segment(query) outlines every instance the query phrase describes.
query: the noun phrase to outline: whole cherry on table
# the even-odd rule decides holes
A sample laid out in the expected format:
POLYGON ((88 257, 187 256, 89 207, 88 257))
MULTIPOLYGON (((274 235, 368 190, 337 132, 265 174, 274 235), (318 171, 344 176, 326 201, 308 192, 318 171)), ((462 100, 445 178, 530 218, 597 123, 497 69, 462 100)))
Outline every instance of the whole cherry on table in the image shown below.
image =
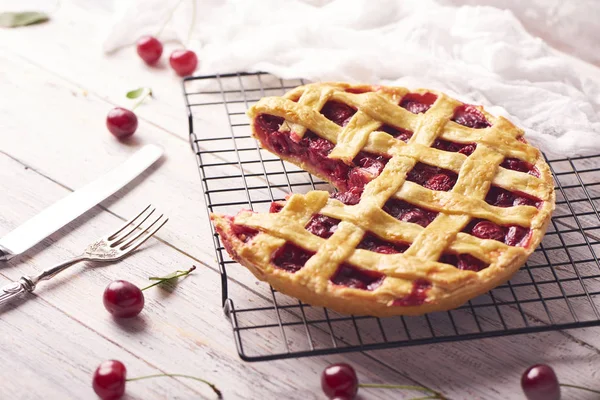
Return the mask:
POLYGON ((157 281, 150 285, 141 289, 132 283, 124 280, 120 280, 112 281, 106 288, 103 294, 103 303, 107 311, 117 318, 129 318, 137 316, 144 309, 145 301, 143 291, 162 283, 175 280, 180 277, 187 276, 197 268, 194 266, 185 271, 178 270, 171 274, 164 277, 151 277, 150 280, 157 281))

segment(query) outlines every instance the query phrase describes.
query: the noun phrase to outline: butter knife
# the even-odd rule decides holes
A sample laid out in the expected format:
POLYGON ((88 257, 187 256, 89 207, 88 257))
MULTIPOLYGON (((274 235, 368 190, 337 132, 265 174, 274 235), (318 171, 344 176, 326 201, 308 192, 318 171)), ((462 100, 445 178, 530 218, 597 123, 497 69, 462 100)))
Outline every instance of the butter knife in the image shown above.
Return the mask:
POLYGON ((41 241, 48 236, 69 223, 126 185, 148 168, 161 157, 163 150, 159 146, 148 144, 138 151, 122 164, 90 183, 66 196, 27 221, 4 236, 0 240, 0 261, 6 261, 18 254, 22 253, 41 241))

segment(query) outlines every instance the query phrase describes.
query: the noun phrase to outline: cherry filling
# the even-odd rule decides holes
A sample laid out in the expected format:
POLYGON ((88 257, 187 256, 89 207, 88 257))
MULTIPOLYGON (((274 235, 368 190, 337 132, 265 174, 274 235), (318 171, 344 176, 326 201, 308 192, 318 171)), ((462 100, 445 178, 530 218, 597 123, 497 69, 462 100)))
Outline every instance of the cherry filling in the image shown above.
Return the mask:
POLYGON ((347 184, 350 189, 355 187, 362 188, 370 181, 377 177, 383 170, 389 159, 383 156, 379 156, 374 154, 361 151, 353 160, 353 164, 357 165, 348 172, 348 182, 347 184))
POLYGON ((448 141, 441 139, 436 139, 432 146, 434 148, 450 152, 457 152, 469 156, 475 151, 476 147, 475 143, 466 144, 462 144, 448 141))
POLYGON ((510 246, 519 246, 526 247, 531 235, 531 231, 526 228, 514 225, 504 226, 498 225, 490 221, 478 219, 474 219, 467 225, 463 231, 481 239, 488 239, 500 241, 510 246))
POLYGON ((273 264, 278 268, 283 269, 289 272, 294 273, 301 269, 306 263, 315 253, 301 248, 287 241, 286 244, 274 252, 272 259, 273 264))
POLYGON ((407 250, 409 246, 403 243, 395 243, 386 241, 380 238, 371 232, 367 232, 361 241, 356 248, 368 250, 384 254, 389 254, 402 253, 407 250))
POLYGON ((539 171, 534 165, 522 160, 514 158, 505 158, 503 162, 499 166, 512 170, 527 173, 536 177, 540 177, 539 171))
MULTIPOLYGON (((334 185, 343 190, 348 190, 354 187, 362 187, 380 174, 389 159, 385 157, 366 152, 360 152, 353 160, 352 165, 347 165, 343 161, 329 158, 328 156, 334 147, 333 143, 309 131, 298 141, 293 140, 289 132, 280 132, 279 128, 284 120, 281 118, 263 114, 256 118, 255 129, 263 144, 277 154, 284 156, 292 156, 300 161, 308 162, 322 174, 327 176, 334 185)), ((344 107, 348 107, 340 103, 331 102, 323 108, 327 114, 326 116, 335 122, 345 123, 350 113, 344 107)))
POLYGON ((404 108, 414 114, 425 113, 433 104, 436 101, 437 97, 435 94, 431 93, 420 94, 416 93, 409 93, 404 96, 400 102, 400 106, 404 108))
POLYGON ((543 201, 520 192, 515 193, 496 186, 492 186, 486 196, 485 201, 489 204, 500 207, 508 207, 522 205, 527 205, 539 208, 543 201))
POLYGON ((364 189, 363 187, 354 187, 347 191, 343 192, 336 192, 331 194, 330 197, 338 200, 347 205, 353 205, 358 204, 361 198, 362 193, 364 189))
POLYGON ((467 270, 477 272, 488 267, 489 265, 478 259, 468 254, 444 254, 440 257, 439 262, 453 265, 460 270, 467 270))
POLYGON ((461 125, 476 129, 480 129, 490 127, 491 125, 480 110, 474 106, 465 104, 460 106, 455 109, 454 114, 451 120, 461 125))
POLYGON ((394 199, 390 199, 384 204, 383 210, 395 218, 402 221, 414 223, 424 227, 430 224, 438 214, 437 212, 426 210, 402 200, 394 199))
POLYGON ((413 133, 412 131, 401 128, 391 127, 393 126, 388 125, 384 125, 379 128, 376 130, 385 132, 397 139, 406 142, 412 137, 413 133))
POLYGON ((272 202, 269 209, 269 213, 278 213, 283 209, 284 205, 282 202, 272 202))
POLYGON ((256 236, 259 232, 258 230, 241 225, 233 224, 233 217, 230 217, 232 223, 231 225, 233 233, 238 239, 245 243, 249 242, 252 238, 256 236))
POLYGON ((432 286, 430 282, 424 279, 418 279, 413 282, 412 289, 410 293, 402 298, 395 299, 392 304, 394 306, 416 306, 424 304, 426 301, 427 296, 427 292, 432 286))
POLYGON ((343 103, 332 101, 327 101, 321 110, 321 114, 333 122, 341 126, 345 126, 356 112, 356 110, 349 106, 343 103))
POLYGON ((330 280, 334 284, 351 288, 371 291, 380 286, 386 276, 378 272, 360 269, 349 264, 343 262, 330 280))
POLYGON ((432 190, 443 191, 450 191, 455 184, 458 176, 455 172, 437 167, 432 166, 419 162, 414 167, 407 175, 407 180, 420 184, 420 185, 432 190))
POLYGON ((320 214, 315 214, 304 228, 315 235, 325 239, 331 237, 336 230, 338 225, 341 221, 337 219, 333 218, 320 214))

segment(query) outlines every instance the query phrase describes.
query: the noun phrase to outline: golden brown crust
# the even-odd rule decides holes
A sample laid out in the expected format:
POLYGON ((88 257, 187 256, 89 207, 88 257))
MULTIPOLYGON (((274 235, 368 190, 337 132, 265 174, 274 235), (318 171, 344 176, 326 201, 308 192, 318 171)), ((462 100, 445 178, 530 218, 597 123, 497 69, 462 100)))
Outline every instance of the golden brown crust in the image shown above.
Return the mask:
MULTIPOLYGON (((253 118, 265 113, 286 119, 281 128, 301 137, 307 129, 336 144, 329 157, 350 161, 362 150, 392 157, 380 175, 367 184, 358 205, 348 206, 330 198, 327 192, 314 191, 304 195, 292 195, 278 214, 239 213, 234 219, 217 215, 211 217, 230 255, 247 268, 259 279, 269 282, 275 289, 313 305, 325 306, 340 312, 378 316, 415 315, 454 308, 508 280, 520 267, 541 241, 554 208, 555 198, 551 173, 540 152, 522 140, 523 132, 504 118, 491 116, 481 109, 493 126, 483 129, 471 129, 449 121, 456 107, 463 104, 441 93, 425 90, 413 92, 433 92, 438 98, 427 113, 413 114, 397 106, 408 89, 337 83, 323 83, 297 87, 283 97, 264 98, 249 110, 248 115, 253 118), (509 246, 496 240, 483 240, 460 231, 473 218, 489 219, 496 224, 527 226, 531 231, 528 242, 522 247, 509 246), (418 161, 455 171, 459 178, 450 192, 435 191, 406 180, 406 175, 418 161), (330 280, 340 264, 346 262, 360 268, 384 274, 383 284, 372 290, 364 290, 335 285, 330 280), (391 196, 440 213, 427 227, 396 220, 381 209, 391 196), (287 241, 315 253, 298 272, 292 273, 276 267, 271 262, 273 253, 287 241), (532 206, 496 207, 484 201, 491 184, 530 195, 543 201, 538 209, 532 206), (408 250, 401 254, 382 254, 355 248, 366 232, 372 232, 385 240, 412 243, 408 250), (347 103, 358 110, 346 126, 340 127, 319 113, 320 108, 329 100, 347 103), (311 234, 303 228, 316 212, 342 221, 333 236, 326 240, 311 234), (463 270, 437 261, 444 252, 469 254, 490 265, 479 272, 463 270), (393 306, 394 300, 409 296, 417 279, 431 282, 423 304, 412 306, 393 306), (430 148, 436 138, 462 143, 477 143, 477 149, 469 156, 430 148), (505 169, 500 166, 505 157, 518 158, 535 165, 540 177, 505 169), (413 136, 406 144, 378 130, 382 123, 413 131, 413 136), (261 232, 245 244, 232 231, 233 223, 261 232)), ((318 176, 317 167, 293 157, 281 157, 318 176)))

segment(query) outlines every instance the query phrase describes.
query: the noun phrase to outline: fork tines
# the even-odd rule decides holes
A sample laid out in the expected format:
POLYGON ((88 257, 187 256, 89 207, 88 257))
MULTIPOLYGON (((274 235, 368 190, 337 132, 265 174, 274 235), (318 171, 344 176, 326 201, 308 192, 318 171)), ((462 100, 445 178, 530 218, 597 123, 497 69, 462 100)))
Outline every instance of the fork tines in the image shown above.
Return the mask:
POLYGON ((143 211, 120 227, 116 232, 110 235, 106 239, 112 248, 116 247, 121 251, 125 251, 129 252, 134 250, 155 234, 169 220, 162 213, 157 216, 156 208, 149 204, 143 211))

